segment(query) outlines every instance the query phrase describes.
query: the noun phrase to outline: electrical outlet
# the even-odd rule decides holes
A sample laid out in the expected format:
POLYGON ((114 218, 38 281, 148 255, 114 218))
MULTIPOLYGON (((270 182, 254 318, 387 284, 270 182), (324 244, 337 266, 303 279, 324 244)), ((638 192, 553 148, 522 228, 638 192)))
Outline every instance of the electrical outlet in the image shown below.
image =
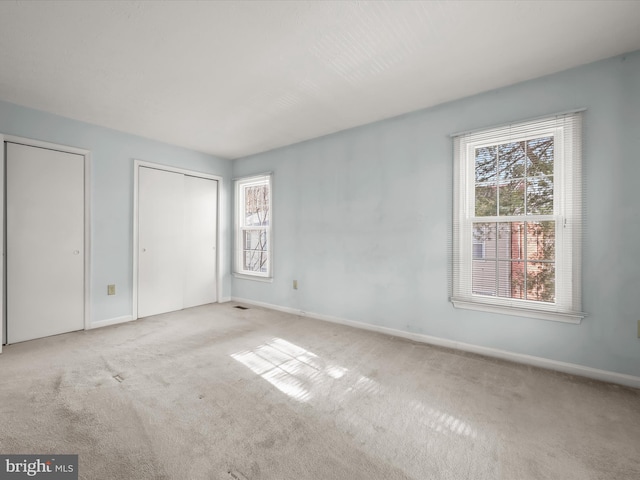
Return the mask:
POLYGON ((115 295, 116 293, 116 288, 115 284, 111 284, 109 285, 108 286, 108 295, 115 295))
POLYGON ((297 290, 298 288, 298 282, 297 280, 293 280, 293 289, 297 290))

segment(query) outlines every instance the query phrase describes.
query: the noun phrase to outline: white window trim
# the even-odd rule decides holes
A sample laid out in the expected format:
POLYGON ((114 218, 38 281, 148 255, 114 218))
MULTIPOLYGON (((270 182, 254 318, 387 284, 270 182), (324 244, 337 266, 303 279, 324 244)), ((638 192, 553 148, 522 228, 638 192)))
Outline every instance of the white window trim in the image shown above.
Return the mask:
POLYGON ((580 139, 581 116, 577 111, 546 118, 454 136, 454 170, 452 294, 451 301, 456 308, 468 309, 572 323, 580 323, 585 314, 581 312, 581 185, 581 156, 580 145, 573 142, 574 135, 566 135, 566 130, 571 128, 580 139), (531 221, 554 220, 556 227, 556 303, 550 303, 482 295, 472 293, 472 277, 471 273, 473 256, 472 237, 473 222, 484 221, 488 222, 531 221), (538 215, 475 217, 475 151, 477 147, 512 141, 519 141, 547 135, 554 135, 554 215, 538 215))
MULTIPOLYGON (((272 205, 273 185, 271 173, 262 174, 234 179, 234 203, 235 207, 234 242, 234 268, 233 277, 266 282, 272 282, 273 278, 273 258, 272 237, 273 215, 272 205), (244 213, 244 196, 242 193, 244 187, 255 185, 261 185, 265 183, 269 186, 269 225, 258 228, 266 230, 268 250, 267 251, 268 258, 266 272, 256 272, 243 269, 244 237, 242 230, 249 227, 243 227, 243 222, 242 217, 244 213)), ((256 229, 255 226, 250 229, 256 229)))

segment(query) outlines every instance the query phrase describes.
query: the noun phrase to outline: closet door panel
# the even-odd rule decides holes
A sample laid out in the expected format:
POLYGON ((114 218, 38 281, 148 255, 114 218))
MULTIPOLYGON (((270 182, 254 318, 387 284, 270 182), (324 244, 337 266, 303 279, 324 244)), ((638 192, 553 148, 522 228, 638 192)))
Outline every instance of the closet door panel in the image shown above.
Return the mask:
POLYGON ((184 270, 184 308, 217 302, 216 280, 217 276, 216 271, 217 247, 216 243, 217 233, 217 181, 198 177, 184 176, 185 206, 185 245, 186 243, 184 270))
POLYGON ((84 157, 80 155, 12 143, 7 143, 7 208, 6 214, 7 238, 7 343, 13 343, 83 329, 84 325, 84 157))
POLYGON ((183 309, 183 286, 185 253, 184 242, 184 175, 145 167, 139 168, 138 202, 138 318, 183 309))

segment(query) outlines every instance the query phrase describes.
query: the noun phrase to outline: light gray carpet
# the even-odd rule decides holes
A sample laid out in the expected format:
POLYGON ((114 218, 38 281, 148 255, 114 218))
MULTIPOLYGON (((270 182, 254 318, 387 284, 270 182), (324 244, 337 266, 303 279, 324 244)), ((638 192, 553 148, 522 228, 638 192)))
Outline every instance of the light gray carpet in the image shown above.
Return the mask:
POLYGON ((81 479, 91 479, 351 480, 392 479, 640 479, 640 391, 463 353, 253 307, 244 311, 225 304, 205 306, 92 331, 67 334, 5 347, 0 359, 0 453, 78 453, 81 479))

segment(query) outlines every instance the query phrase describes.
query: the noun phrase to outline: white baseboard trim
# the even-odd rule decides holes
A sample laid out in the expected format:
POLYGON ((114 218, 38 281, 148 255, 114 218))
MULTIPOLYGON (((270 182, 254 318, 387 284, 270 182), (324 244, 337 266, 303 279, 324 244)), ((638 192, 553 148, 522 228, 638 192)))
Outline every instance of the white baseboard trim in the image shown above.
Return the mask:
POLYGON ((226 303, 231 301, 233 299, 230 296, 228 297, 220 297, 220 300, 219 298, 218 303, 226 303))
POLYGON ((394 329, 312 312, 307 312, 300 310, 236 297, 232 297, 232 301, 325 321, 403 338, 418 342, 464 351, 547 369, 636 388, 640 388, 640 377, 621 373, 597 369, 577 364, 559 361, 487 347, 421 334, 394 329))
POLYGON ((104 327, 117 324, 124 323, 134 320, 133 315, 129 315, 125 316, 117 317, 114 318, 97 321, 91 323, 89 329, 92 329, 104 327))

